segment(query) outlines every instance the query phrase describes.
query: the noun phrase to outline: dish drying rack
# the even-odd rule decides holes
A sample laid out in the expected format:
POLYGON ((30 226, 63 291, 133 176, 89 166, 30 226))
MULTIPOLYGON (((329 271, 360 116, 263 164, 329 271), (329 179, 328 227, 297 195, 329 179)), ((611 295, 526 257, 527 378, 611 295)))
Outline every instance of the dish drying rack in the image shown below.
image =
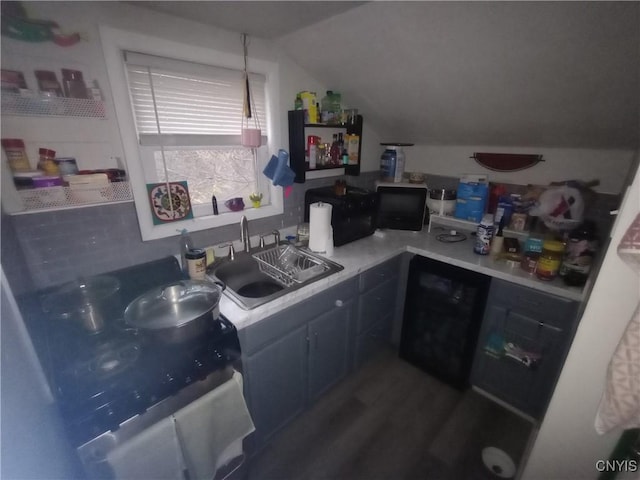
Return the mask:
POLYGON ((289 245, 284 246, 277 246, 261 252, 256 253, 252 255, 258 262, 261 271, 277 281, 288 287, 296 283, 302 283, 329 270, 329 266, 321 260, 308 253, 289 245))

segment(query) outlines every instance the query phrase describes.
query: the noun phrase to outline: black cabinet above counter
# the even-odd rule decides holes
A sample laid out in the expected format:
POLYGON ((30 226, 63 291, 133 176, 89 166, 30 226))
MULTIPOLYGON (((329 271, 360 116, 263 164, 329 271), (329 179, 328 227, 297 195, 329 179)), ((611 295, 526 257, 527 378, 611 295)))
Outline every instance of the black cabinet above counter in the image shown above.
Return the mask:
POLYGON ((338 124, 304 123, 304 110, 294 110, 288 112, 290 166, 296 175, 294 182, 299 183, 305 183, 307 172, 344 169, 346 175, 359 175, 360 173, 363 121, 362 115, 354 116, 354 123, 344 124, 338 124), (320 137, 322 143, 331 143, 334 132, 336 134, 341 133, 345 136, 356 135, 358 140, 357 149, 357 155, 354 151, 350 154, 348 164, 322 165, 318 162, 314 169, 309 165, 307 150, 307 142, 308 136, 313 135, 320 137))

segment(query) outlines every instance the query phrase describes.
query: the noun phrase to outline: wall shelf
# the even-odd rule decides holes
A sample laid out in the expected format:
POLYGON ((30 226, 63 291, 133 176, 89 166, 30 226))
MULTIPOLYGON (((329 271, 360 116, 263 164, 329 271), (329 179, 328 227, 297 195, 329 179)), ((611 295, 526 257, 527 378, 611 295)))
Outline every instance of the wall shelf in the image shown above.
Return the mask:
POLYGON ((344 168, 344 173, 348 175, 359 175, 360 171, 362 140, 363 117, 357 114, 355 123, 346 125, 338 124, 304 123, 304 110, 294 110, 288 112, 289 130, 289 143, 290 165, 295 174, 295 183, 304 183, 306 179, 306 173, 312 173, 329 172, 344 168), (317 135, 322 137, 327 141, 333 133, 339 133, 354 134, 359 136, 358 155, 358 159, 357 164, 339 165, 328 167, 319 167, 311 170, 306 159, 306 144, 308 135, 317 135))
POLYGON ((24 209, 13 214, 33 213, 95 205, 132 201, 133 197, 129 182, 113 182, 103 187, 97 187, 90 189, 77 189, 61 186, 20 190, 16 191, 23 203, 24 209))
POLYGON ((1 97, 2 115, 29 116, 60 117, 97 118, 106 119, 104 102, 91 99, 68 98, 64 97, 26 96, 10 93, 2 93, 1 97))

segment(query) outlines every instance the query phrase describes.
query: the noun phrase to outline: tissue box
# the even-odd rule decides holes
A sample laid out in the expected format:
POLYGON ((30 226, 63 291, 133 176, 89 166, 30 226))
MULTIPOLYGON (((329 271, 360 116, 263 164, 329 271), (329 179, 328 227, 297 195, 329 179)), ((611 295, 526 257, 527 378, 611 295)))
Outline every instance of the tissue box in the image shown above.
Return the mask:
POLYGON ((454 216, 461 219, 477 222, 481 221, 485 211, 488 197, 488 177, 484 175, 465 175, 461 177, 457 192, 456 206, 454 216))

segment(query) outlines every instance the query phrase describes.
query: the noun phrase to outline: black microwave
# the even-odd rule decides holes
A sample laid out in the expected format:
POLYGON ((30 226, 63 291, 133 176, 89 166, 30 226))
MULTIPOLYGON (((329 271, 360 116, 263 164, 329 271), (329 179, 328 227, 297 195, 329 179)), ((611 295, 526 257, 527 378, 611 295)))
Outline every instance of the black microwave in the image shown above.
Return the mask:
POLYGON ((378 204, 377 227, 389 229, 421 231, 425 222, 426 206, 427 195, 428 191, 426 185, 400 184, 396 185, 389 183, 377 183, 376 190, 378 197, 378 204))
POLYGON ((376 215, 378 204, 377 196, 375 192, 355 187, 347 186, 346 193, 338 192, 332 187, 311 188, 305 192, 305 206, 304 219, 308 223, 309 217, 310 204, 318 202, 330 203, 332 207, 332 214, 331 223, 333 228, 334 246, 340 246, 373 234, 376 229, 376 215))

